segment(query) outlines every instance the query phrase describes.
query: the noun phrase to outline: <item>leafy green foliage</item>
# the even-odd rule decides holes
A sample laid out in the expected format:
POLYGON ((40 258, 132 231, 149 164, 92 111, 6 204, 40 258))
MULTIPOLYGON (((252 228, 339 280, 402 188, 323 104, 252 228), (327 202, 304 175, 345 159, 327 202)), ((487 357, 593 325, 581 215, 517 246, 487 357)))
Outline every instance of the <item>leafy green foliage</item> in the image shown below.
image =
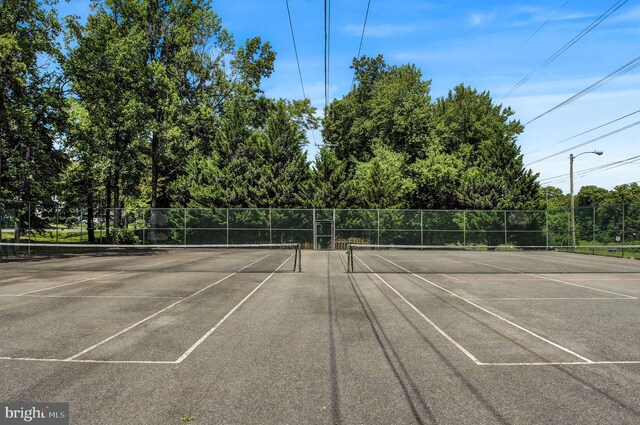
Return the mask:
POLYGON ((444 152, 436 147, 431 147, 426 150, 424 159, 419 159, 408 167, 416 188, 411 195, 411 205, 426 209, 455 208, 459 203, 459 194, 457 190, 460 186, 463 164, 460 158, 452 154, 444 152))
POLYGON ((315 166, 311 171, 311 176, 310 187, 311 195, 309 200, 304 204, 310 207, 317 208, 346 208, 353 204, 347 184, 346 164, 338 159, 334 151, 325 147, 320 150, 315 159, 315 166))
POLYGON ((381 143, 407 155, 411 158, 415 158, 426 140, 430 98, 430 81, 423 81, 421 72, 414 65, 390 66, 385 63, 381 55, 376 58, 363 57, 354 61, 354 65, 357 83, 343 99, 336 100, 328 107, 327 116, 323 123, 323 131, 325 139, 328 143, 336 146, 335 150, 338 158, 346 162, 348 171, 359 161, 367 161, 371 159, 374 144, 381 143))
POLYGON ((432 143, 439 145, 444 151, 457 157, 463 163, 456 207, 468 209, 533 209, 540 208, 540 187, 536 180, 538 176, 524 168, 519 148, 516 143, 517 137, 523 130, 523 126, 517 121, 509 121, 514 112, 509 108, 504 109, 501 105, 494 105, 488 92, 480 92, 460 84, 450 92, 447 97, 438 99, 434 105, 432 143))
MULTIPOLYGON (((430 102, 430 81, 423 81, 421 72, 412 65, 388 66, 380 55, 376 59, 363 57, 354 61, 357 83, 344 98, 334 101, 328 110, 323 124, 325 139, 335 147, 336 158, 345 162, 348 178, 357 180, 363 177, 363 164, 369 162, 369 184, 376 175, 372 170, 401 170, 408 182, 395 186, 409 189, 403 202, 383 202, 388 205, 403 205, 414 208, 491 209, 541 208, 542 196, 536 175, 524 167, 516 137, 524 130, 520 122, 511 120, 513 110, 494 104, 489 94, 461 85, 454 88, 446 97, 430 102), (396 158, 387 164, 389 154, 376 159, 375 146, 381 146, 402 156, 399 164, 396 158)), ((365 199, 364 205, 378 205, 383 196, 370 194, 363 198, 363 188, 356 188, 357 199, 365 199)))
POLYGON ((407 208, 408 195, 414 190, 413 180, 406 176, 406 168, 404 155, 393 151, 387 147, 379 145, 373 147, 373 156, 370 161, 358 163, 356 166, 352 186, 358 205, 365 208, 407 208))
POLYGON ((66 164, 66 159, 57 142, 65 127, 65 103, 62 91, 62 74, 56 69, 43 66, 47 62, 54 64, 60 59, 60 49, 56 40, 61 30, 55 11, 51 9, 53 1, 21 0, 6 0, 0 3, 0 198, 50 201, 57 189, 54 183, 66 164))

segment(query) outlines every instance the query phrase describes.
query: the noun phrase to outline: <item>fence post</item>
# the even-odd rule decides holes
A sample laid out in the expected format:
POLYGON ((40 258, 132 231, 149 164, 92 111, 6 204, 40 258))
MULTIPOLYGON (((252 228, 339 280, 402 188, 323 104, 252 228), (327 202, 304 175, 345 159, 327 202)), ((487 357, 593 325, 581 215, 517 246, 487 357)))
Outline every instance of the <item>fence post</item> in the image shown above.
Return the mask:
POLYGON ((380 210, 378 207, 377 212, 377 244, 380 245, 380 210))
POLYGON ((592 207, 592 228, 593 226, 592 243, 593 247, 592 250, 592 255, 595 255, 596 235, 596 209, 595 205, 593 206, 592 207))
POLYGON ((507 211, 505 210, 503 211, 504 223, 504 242, 506 246, 508 243, 507 224, 507 211))
MULTIPOLYGON (((567 226, 567 238, 568 242, 567 245, 568 247, 571 246, 572 240, 572 235, 571 231, 572 227, 571 216, 571 209, 569 209, 568 219, 567 226)), ((575 252, 575 249, 571 249, 572 252, 575 252)))
POLYGON ((269 211, 269 243, 271 244, 273 243, 272 234, 272 209, 270 206, 269 211))
POLYGON ((80 209, 80 214, 79 218, 80 218, 79 222, 80 228, 80 243, 84 242, 83 241, 83 235, 82 233, 83 227, 82 223, 83 219, 83 211, 84 210, 80 209))
POLYGON ((549 213, 548 206, 547 209, 545 211, 545 217, 546 237, 546 249, 548 252, 549 248, 549 213))
POLYGON ((424 211, 420 210, 420 242, 421 246, 424 246, 424 238, 423 231, 424 233, 423 216, 423 212, 424 211))
POLYGON ((226 240, 227 246, 229 243, 229 208, 227 208, 226 211, 226 240))
POLYGON ((188 208, 184 208, 184 220, 183 237, 184 245, 188 244, 187 243, 187 214, 188 208))
POLYGON ((28 202, 28 224, 27 228, 28 242, 28 255, 30 255, 30 247, 31 239, 30 241, 31 229, 31 204, 32 203, 28 202))
POLYGON ((332 224, 331 229, 332 237, 330 246, 330 250, 335 250, 336 232, 336 210, 334 207, 332 210, 332 224))
POLYGON ((466 246, 466 210, 463 210, 463 245, 466 246))
POLYGON ((316 208, 313 208, 312 221, 313 219, 313 249, 316 250, 318 249, 317 244, 317 238, 316 219, 316 208))
POLYGON ((59 208, 55 207, 56 227, 56 243, 60 242, 59 241, 59 208))
POLYGON ((622 205, 622 245, 621 254, 622 258, 624 258, 624 254, 625 236, 626 208, 625 209, 626 205, 624 202, 622 205))

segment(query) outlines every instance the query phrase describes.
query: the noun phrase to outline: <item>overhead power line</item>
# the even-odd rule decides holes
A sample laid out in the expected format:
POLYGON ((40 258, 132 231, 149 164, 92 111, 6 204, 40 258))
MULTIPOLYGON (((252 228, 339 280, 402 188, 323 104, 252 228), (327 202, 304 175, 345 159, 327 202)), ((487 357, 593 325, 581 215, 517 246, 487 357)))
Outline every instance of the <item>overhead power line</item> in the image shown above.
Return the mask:
MULTIPOLYGON (((582 170, 574 173, 574 177, 580 177, 602 171, 610 170, 616 168, 626 165, 635 164, 636 160, 640 159, 640 155, 639 155, 617 161, 612 162, 598 166, 582 170)), ((552 182, 557 182, 566 180, 566 178, 571 177, 569 173, 564 174, 543 179, 540 180, 540 183, 544 184, 548 184, 552 182)))
MULTIPOLYGON (((539 32, 551 21, 551 18, 549 18, 536 29, 527 39, 523 44, 525 44, 529 41, 539 32)), ((566 0, 555 12, 556 15, 560 10, 562 10, 567 3, 568 4, 570 0, 566 0)))
POLYGON ((548 58, 540 65, 528 74, 507 91, 507 92, 503 97, 503 99, 507 97, 527 82, 533 75, 535 73, 545 68, 561 55, 594 29, 607 18, 625 4, 629 0, 618 0, 606 11, 599 17, 548 58))
POLYGON ((328 105, 329 94, 330 74, 330 43, 331 21, 330 15, 331 15, 331 0, 324 0, 324 81, 325 111, 328 105))
POLYGON ((589 94, 603 86, 640 66, 640 56, 636 57, 636 58, 599 80, 595 83, 557 105, 534 118, 527 122, 525 126, 554 111, 570 104, 589 94))
POLYGON ((550 144, 535 150, 524 153, 528 155, 544 150, 549 147, 561 144, 565 142, 569 141, 609 125, 627 118, 636 114, 640 113, 640 109, 631 113, 615 119, 604 124, 598 126, 591 129, 570 137, 550 144))
MULTIPOLYGON (((364 22, 360 40, 358 51, 356 58, 358 59, 360 58, 363 41, 369 13, 371 2, 371 0, 368 0, 367 8, 366 9, 364 22)), ((354 74, 352 80, 352 84, 351 86, 353 87, 355 81, 355 77, 356 71, 354 68, 354 74)))
POLYGON ((560 155, 568 152, 572 150, 603 139, 631 128, 640 125, 640 121, 636 121, 636 122, 615 130, 606 134, 600 136, 573 146, 561 151, 537 160, 527 164, 524 166, 528 166, 560 155))
POLYGON ((300 64, 295 37, 294 32, 291 16, 289 4, 288 0, 285 0, 287 11, 288 17, 291 33, 297 65, 302 92, 304 98, 306 99, 306 95, 304 87, 303 79, 300 64))
POLYGON ((573 174, 579 177, 595 173, 596 172, 614 169, 626 165, 635 164, 636 160, 640 159, 640 155, 632 157, 623 160, 617 161, 583 170, 573 174))
MULTIPOLYGON (((305 90, 304 85, 301 69, 297 48, 292 21, 289 4, 288 0, 285 0, 291 33, 297 66, 303 97, 305 99, 307 98, 305 90)), ((311 132, 312 137, 315 145, 315 133, 311 132)))

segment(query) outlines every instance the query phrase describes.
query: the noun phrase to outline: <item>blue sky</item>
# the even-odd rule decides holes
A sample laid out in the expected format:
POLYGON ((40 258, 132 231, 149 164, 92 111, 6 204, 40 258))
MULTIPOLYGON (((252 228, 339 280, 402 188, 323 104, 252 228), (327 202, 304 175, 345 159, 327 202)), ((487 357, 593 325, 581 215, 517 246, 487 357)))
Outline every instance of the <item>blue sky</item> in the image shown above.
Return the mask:
MULTIPOLYGON (((480 1, 372 0, 361 54, 372 56, 382 53, 389 64, 413 63, 421 68, 425 79, 432 79, 432 99, 442 96, 459 83, 490 92, 496 101, 514 109, 516 118, 525 123, 596 82, 640 55, 640 2, 607 0, 480 1), (516 91, 505 97, 509 90, 616 3, 623 4, 620 8, 546 67, 532 74, 529 80, 516 91)), ((527 164, 636 122, 640 119, 640 113, 566 142, 559 142, 640 109, 640 67, 618 78, 579 100, 528 125, 518 140, 527 164)), ((302 94, 288 20, 285 0, 213 0, 214 9, 238 42, 257 35, 270 42, 277 53, 275 72, 262 86, 269 97, 301 98, 302 94)), ((324 102, 324 0, 289 0, 306 94, 321 113, 324 102)), ((342 97, 348 92, 353 75, 350 65, 358 50, 368 0, 331 1, 330 99, 342 97)), ((575 172, 640 155, 640 125, 610 137, 571 150, 555 157, 529 165, 543 179, 568 174, 570 151, 575 154, 596 149, 605 151, 603 156, 583 155, 575 161, 575 172)), ((619 184, 640 181, 640 160, 632 164, 575 177, 576 191, 583 185, 596 185, 609 189, 619 184)), ((60 13, 70 10, 81 15, 86 14, 86 1, 72 0, 60 13)), ((317 133, 310 137, 309 158, 313 158, 322 137, 317 133)), ((570 179, 566 176, 550 182, 568 193, 570 179)))

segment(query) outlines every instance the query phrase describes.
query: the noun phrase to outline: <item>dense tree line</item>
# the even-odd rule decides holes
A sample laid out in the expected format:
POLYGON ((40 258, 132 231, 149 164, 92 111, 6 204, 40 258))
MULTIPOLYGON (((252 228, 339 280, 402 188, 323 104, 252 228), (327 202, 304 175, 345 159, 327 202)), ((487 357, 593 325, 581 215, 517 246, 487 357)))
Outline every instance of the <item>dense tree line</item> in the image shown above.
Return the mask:
MULTIPOLYGON (((355 81, 350 92, 330 104, 321 123, 309 100, 268 99, 260 87, 273 71, 276 55, 269 43, 257 37, 240 44, 224 29, 209 0, 92 0, 92 12, 85 22, 73 16, 62 19, 56 14, 55 0, 4 0, 0 6, 0 198, 61 203, 90 210, 97 206, 116 208, 128 206, 396 208, 463 209, 543 209, 550 190, 552 202, 563 199, 555 188, 542 189, 535 174, 524 167, 517 138, 523 129, 510 108, 494 103, 489 93, 460 84, 442 98, 431 99, 430 83, 414 65, 388 65, 382 56, 354 58, 355 81), (324 144, 312 164, 306 159, 307 132, 322 126, 324 144)), ((579 202, 602 202, 612 196, 587 188, 578 195, 579 202)))
POLYGON ((373 58, 361 58, 354 61, 356 83, 348 94, 330 105, 323 125, 325 138, 333 148, 335 157, 322 153, 317 163, 323 165, 325 159, 337 166, 351 197, 342 195, 330 200, 335 204, 382 208, 448 208, 453 209, 540 208, 541 191, 535 174, 524 168, 516 137, 524 130, 519 122, 511 119, 513 110, 494 104, 488 92, 481 92, 461 84, 449 92, 448 96, 431 101, 429 81, 423 79, 421 71, 412 65, 388 66, 382 57, 373 58))
MULTIPOLYGON (((607 206, 627 204, 640 204, 640 185, 636 182, 628 184, 622 184, 617 186, 610 190, 591 185, 586 186, 582 186, 578 193, 575 194, 575 205, 577 208, 593 206, 607 206)), ((544 195, 548 203, 548 209, 565 209, 570 208, 570 195, 563 193, 561 189, 549 186, 543 189, 544 195)))

